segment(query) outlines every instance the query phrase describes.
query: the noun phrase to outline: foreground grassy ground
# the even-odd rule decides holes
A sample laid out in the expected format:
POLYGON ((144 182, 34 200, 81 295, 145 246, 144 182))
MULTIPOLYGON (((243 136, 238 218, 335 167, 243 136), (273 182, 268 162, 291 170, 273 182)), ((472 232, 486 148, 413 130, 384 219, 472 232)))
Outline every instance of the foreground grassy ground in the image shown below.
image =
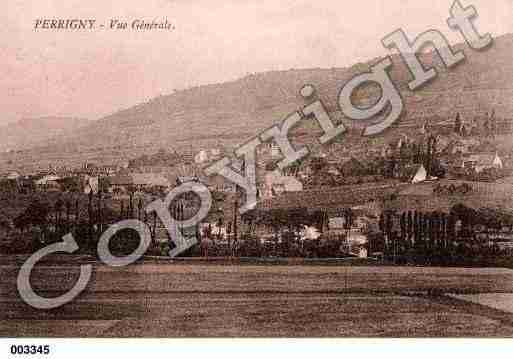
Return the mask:
MULTIPOLYGON (((453 295, 477 295, 481 293, 502 293, 503 299, 513 292, 513 271, 506 269, 425 268, 415 267, 359 267, 316 265, 215 265, 180 263, 144 263, 117 269, 95 264, 94 276, 87 290, 73 302, 55 310, 43 311, 32 309, 19 299, 15 286, 18 264, 3 262, 0 266, 0 307, 0 336, 174 337, 191 336, 288 336, 337 337, 341 336, 438 337, 476 336, 495 337, 513 337, 513 314, 459 298, 453 295)), ((57 296, 72 285, 78 276, 79 259, 75 263, 44 265, 38 267, 31 278, 34 287, 46 296, 57 296)))

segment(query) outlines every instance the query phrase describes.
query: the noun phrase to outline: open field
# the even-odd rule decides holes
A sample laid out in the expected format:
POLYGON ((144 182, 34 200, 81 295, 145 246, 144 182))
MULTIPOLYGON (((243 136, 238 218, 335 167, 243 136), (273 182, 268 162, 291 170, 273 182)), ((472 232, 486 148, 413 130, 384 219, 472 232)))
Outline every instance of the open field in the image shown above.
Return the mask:
MULTIPOLYGON (((336 337, 340 336, 447 337, 471 336, 498 337, 513 337, 513 314, 502 306, 503 310, 480 304, 478 300, 469 301, 460 296, 488 293, 484 298, 490 303, 496 295, 504 302, 513 297, 507 294, 513 292, 513 270, 497 268, 470 269, 460 268, 380 267, 364 267, 313 265, 238 265, 173 263, 169 264, 145 263, 117 269, 95 264, 94 275, 87 290, 73 302, 55 310, 43 311, 28 307, 18 297, 15 285, 18 265, 4 262, 0 266, 1 281, 0 286, 0 336, 174 337, 191 336, 291 336, 336 337)), ((55 296, 73 284, 77 277, 79 259, 77 263, 42 265, 34 271, 31 282, 46 296, 55 296)))

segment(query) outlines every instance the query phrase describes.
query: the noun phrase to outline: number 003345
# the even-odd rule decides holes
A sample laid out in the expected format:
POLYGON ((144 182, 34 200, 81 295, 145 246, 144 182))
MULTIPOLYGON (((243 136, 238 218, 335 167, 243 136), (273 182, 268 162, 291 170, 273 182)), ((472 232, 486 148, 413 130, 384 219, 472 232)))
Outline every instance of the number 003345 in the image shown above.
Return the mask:
POLYGON ((10 350, 11 354, 14 355, 42 355, 40 354, 46 355, 50 353, 50 346, 48 345, 11 345, 10 350))

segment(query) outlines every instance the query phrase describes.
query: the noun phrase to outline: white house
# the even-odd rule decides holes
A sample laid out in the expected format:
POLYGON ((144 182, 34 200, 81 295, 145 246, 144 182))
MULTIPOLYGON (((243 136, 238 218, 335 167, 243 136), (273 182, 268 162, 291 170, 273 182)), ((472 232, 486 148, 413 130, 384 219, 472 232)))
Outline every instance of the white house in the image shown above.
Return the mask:
POLYGON ((89 194, 92 190, 93 194, 97 194, 98 193, 99 185, 99 181, 98 177, 87 177, 86 180, 86 184, 84 188, 84 193, 89 194))
POLYGON ((236 191, 237 187, 234 183, 225 178, 220 175, 214 175, 206 179, 207 185, 209 189, 214 191, 228 193, 232 193, 236 191))
POLYGON ((218 226, 218 224, 214 222, 210 222, 212 223, 201 223, 200 228, 200 232, 204 233, 209 229, 210 229, 212 237, 218 240, 226 240, 227 238, 227 230, 225 225, 218 226))
POLYGON ((303 184, 298 180, 294 177, 290 176, 283 176, 282 174, 272 171, 274 172, 269 172, 265 175, 265 179, 263 191, 263 196, 267 198, 273 197, 273 195, 285 192, 297 192, 303 190, 303 184))
POLYGON ((202 150, 196 154, 194 158, 194 162, 197 164, 201 164, 207 162, 209 158, 207 151, 203 150, 202 150))
POLYGON ((424 166, 422 165, 420 165, 414 175, 411 181, 412 184, 424 182, 427 178, 427 172, 424 166))
POLYGON ((12 180, 16 180, 21 177, 21 174, 18 172, 16 171, 12 171, 14 172, 10 172, 6 177, 7 179, 12 180))
POLYGON ((490 168, 499 169, 503 169, 503 164, 502 160, 497 153, 494 154, 477 154, 471 155, 463 159, 462 168, 469 168, 473 169, 477 173, 481 172, 486 169, 492 169, 490 168))
POLYGON ((40 189, 45 190, 56 190, 60 188, 59 182, 57 181, 61 179, 59 176, 53 175, 47 175, 36 181, 36 184, 40 189))
POLYGON ((321 235, 321 234, 318 229, 312 226, 308 226, 304 225, 302 230, 300 232, 300 238, 303 240, 313 240, 318 239, 321 235))

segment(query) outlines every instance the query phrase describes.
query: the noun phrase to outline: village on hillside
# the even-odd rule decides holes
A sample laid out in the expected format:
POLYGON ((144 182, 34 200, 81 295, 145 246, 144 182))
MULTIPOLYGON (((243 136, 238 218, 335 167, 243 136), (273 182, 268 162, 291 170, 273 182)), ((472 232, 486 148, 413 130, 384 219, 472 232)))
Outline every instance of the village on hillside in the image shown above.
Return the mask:
MULTIPOLYGON (((234 184, 218 175, 207 177, 202 169, 234 150, 223 146, 181 152, 168 148, 118 164, 85 163, 78 168, 55 166, 24 174, 14 166, 0 176, 0 195, 7 205, 0 209, 0 253, 27 253, 57 241, 66 233, 72 233, 80 245, 80 252, 91 254, 101 233, 113 223, 126 218, 139 218, 149 226, 152 237, 151 255, 165 256, 174 245, 160 220, 142 210, 143 206, 155 199, 162 198, 175 187, 191 181, 204 183, 213 194, 214 203, 207 219, 199 227, 187 229, 189 234, 198 238, 198 244, 182 255, 189 256, 290 257, 329 258, 353 257, 400 263, 445 264, 486 264, 510 258, 513 251, 513 209, 509 203, 513 194, 513 154, 496 146, 496 136, 513 132, 512 122, 492 112, 472 119, 463 119, 457 112, 447 125, 425 123, 384 143, 373 145, 349 145, 343 141, 332 143, 313 153, 307 158, 282 171, 276 171, 277 163, 283 156, 275 143, 263 143, 257 150, 257 184, 258 204, 254 209, 240 216, 236 209, 244 194, 234 184)), ((119 232, 115 242, 120 253, 129 253, 137 244, 136 234, 119 232)), ((181 216, 192 215, 198 205, 193 195, 180 198, 181 216)), ((293 142, 300 143, 301 137, 293 137, 293 142)))

